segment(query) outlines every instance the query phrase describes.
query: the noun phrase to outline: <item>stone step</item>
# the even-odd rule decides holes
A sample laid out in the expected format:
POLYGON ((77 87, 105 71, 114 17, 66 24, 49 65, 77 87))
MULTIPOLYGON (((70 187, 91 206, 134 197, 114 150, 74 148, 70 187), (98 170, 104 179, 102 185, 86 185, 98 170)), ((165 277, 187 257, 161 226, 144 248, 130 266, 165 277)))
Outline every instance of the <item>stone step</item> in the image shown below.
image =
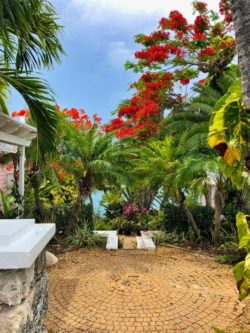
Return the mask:
POLYGON ((94 232, 102 237, 107 237, 106 249, 109 250, 117 250, 118 248, 118 241, 117 230, 113 230, 111 231, 94 231, 94 232))
POLYGON ((141 236, 137 236, 136 239, 137 245, 137 249, 145 249, 145 246, 143 240, 141 236))
POLYGON ((106 247, 107 250, 117 250, 118 248, 118 236, 114 236, 112 235, 108 237, 106 247))
POLYGON ((145 249, 150 250, 155 250, 155 248, 156 248, 151 236, 151 233, 147 232, 141 231, 141 235, 143 243, 144 243, 145 249))

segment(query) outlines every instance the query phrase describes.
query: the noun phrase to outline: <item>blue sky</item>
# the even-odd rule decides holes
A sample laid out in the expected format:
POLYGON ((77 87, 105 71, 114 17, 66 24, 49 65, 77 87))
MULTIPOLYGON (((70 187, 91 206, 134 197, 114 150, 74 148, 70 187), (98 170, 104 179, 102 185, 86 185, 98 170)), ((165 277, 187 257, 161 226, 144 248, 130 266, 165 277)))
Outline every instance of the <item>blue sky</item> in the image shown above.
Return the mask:
MULTIPOLYGON (((62 63, 55 66, 52 71, 43 73, 43 77, 49 81, 56 94, 57 103, 62 107, 72 107, 83 108, 90 114, 98 113, 106 122, 110 117, 110 112, 115 109, 120 101, 130 95, 128 88, 129 84, 136 80, 136 76, 130 71, 125 71, 122 66, 126 60, 132 60, 134 51, 138 48, 133 41, 133 36, 138 33, 149 33, 157 27, 160 18, 167 15, 171 9, 177 9, 183 12, 188 17, 192 15, 191 1, 185 0, 128 0, 124 1, 118 0, 52 0, 64 29, 62 41, 66 54, 62 59, 62 63)), ((12 93, 9 101, 10 111, 21 110, 25 105, 16 93, 12 93)), ((216 9, 217 0, 209 0, 209 6, 216 9)))

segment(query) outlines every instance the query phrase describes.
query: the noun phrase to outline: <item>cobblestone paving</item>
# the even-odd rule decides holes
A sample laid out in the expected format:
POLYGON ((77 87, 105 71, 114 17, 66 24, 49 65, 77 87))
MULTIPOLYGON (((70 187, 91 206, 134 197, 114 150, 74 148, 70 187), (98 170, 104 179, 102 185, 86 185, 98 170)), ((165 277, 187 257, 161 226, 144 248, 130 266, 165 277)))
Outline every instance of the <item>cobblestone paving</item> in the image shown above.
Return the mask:
POLYGON ((224 329, 230 327, 243 311, 243 305, 238 303, 234 279, 230 267, 220 265, 211 258, 167 248, 161 248, 153 252, 130 250, 120 250, 115 252, 105 251, 84 251, 70 252, 60 256, 58 264, 49 270, 49 312, 45 322, 48 333, 78 333, 82 332, 97 333, 135 333, 139 332, 176 333, 202 333, 213 332, 211 326, 217 326, 224 329))

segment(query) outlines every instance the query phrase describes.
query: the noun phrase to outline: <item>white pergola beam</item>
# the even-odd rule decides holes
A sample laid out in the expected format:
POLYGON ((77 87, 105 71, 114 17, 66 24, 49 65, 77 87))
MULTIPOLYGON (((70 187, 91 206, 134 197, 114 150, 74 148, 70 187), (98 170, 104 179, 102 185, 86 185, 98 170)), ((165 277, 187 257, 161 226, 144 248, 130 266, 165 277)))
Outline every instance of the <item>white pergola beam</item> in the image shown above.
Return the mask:
POLYGON ((20 146, 24 146, 26 147, 30 146, 31 142, 31 141, 24 138, 21 138, 11 134, 5 133, 7 132, 0 131, 0 141, 3 142, 20 146))

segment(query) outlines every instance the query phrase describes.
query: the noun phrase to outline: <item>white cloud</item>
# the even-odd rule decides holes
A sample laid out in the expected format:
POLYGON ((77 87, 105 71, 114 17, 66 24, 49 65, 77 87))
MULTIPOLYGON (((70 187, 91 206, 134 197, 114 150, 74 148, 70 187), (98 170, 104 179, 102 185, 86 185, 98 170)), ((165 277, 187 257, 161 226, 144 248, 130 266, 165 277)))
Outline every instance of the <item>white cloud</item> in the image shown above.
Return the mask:
MULTIPOLYGON (((136 17, 141 16, 141 19, 148 17, 156 16, 160 18, 163 16, 167 16, 170 11, 174 9, 181 11, 187 17, 191 17, 192 13, 191 0, 178 0, 174 1, 168 0, 71 0, 71 3, 79 9, 82 13, 82 18, 90 23, 97 24, 103 24, 108 21, 116 20, 122 17, 128 19, 128 21, 136 17)), ((218 10, 218 0, 207 0, 208 4, 211 9, 218 10)))

